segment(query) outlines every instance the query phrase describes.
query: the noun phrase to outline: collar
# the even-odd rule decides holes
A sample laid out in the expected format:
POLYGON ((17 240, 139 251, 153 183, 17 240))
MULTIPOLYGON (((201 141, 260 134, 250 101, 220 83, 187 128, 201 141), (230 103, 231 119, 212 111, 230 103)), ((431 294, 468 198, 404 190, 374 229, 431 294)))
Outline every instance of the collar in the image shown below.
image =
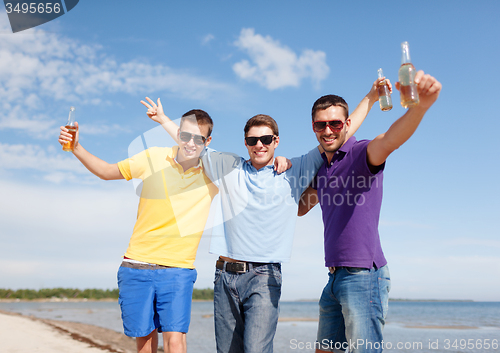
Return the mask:
MULTIPOLYGON (((355 137, 351 136, 339 149, 335 152, 330 164, 334 162, 334 160, 337 160, 339 155, 343 158, 352 148, 357 141, 355 137)), ((321 155, 326 165, 328 165, 328 159, 325 152, 324 151, 321 155)))
POLYGON ((273 158, 273 163, 265 166, 258 170, 252 164, 250 159, 244 161, 247 163, 249 167, 258 172, 258 171, 263 170, 266 168, 273 168, 274 170, 274 164, 275 158, 273 158))
MULTIPOLYGON (((168 149, 167 153, 166 160, 179 167, 179 168, 183 168, 177 160, 177 156, 179 148, 179 146, 175 146, 170 149, 168 149)), ((202 167, 202 163, 200 158, 198 158, 198 165, 194 167, 189 168, 186 172, 190 170, 194 170, 201 169, 202 167)))
POLYGON ((356 138, 353 136, 351 136, 339 149, 339 151, 344 153, 344 154, 350 151, 355 143, 357 142, 356 138))

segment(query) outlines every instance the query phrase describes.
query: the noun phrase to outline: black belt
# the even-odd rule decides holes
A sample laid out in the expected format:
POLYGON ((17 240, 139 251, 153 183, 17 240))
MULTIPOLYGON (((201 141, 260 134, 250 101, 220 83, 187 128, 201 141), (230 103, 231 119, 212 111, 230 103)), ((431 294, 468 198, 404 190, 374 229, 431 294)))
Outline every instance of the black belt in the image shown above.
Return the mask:
POLYGON ((171 266, 167 266, 155 264, 136 263, 125 261, 121 262, 121 267, 125 267, 135 269, 147 269, 151 270, 160 269, 172 268, 171 266))
POLYGON ((246 262, 232 262, 224 261, 219 259, 216 263, 216 269, 223 270, 227 272, 241 273, 245 273, 251 270, 252 268, 271 264, 273 263, 268 263, 246 262))

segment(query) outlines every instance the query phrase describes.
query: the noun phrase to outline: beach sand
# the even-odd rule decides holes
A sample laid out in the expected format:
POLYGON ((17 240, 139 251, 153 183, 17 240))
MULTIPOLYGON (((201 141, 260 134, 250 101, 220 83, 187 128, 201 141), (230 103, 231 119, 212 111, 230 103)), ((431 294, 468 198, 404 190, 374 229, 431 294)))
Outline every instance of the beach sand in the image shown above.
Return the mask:
POLYGON ((120 333, 108 329, 86 324, 72 322, 40 319, 33 317, 29 317, 14 313, 0 311, 0 353, 30 353, 34 352, 45 353, 61 352, 82 353, 101 353, 105 352, 122 353, 132 353, 136 352, 135 340, 120 333))

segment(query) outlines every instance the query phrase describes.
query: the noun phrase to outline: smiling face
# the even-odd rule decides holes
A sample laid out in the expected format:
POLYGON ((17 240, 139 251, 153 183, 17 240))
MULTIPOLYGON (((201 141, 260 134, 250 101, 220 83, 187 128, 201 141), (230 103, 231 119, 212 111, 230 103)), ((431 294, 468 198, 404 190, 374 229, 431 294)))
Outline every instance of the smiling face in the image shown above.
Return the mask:
POLYGON ((345 143, 347 134, 350 124, 350 119, 346 119, 345 108, 338 106, 331 106, 326 109, 316 111, 314 119, 315 122, 322 121, 326 121, 339 120, 345 123, 340 131, 333 131, 329 125, 326 126, 325 130, 318 132, 315 131, 316 137, 318 141, 327 154, 331 156, 345 143))
POLYGON ((194 166, 198 163, 198 159, 201 153, 205 146, 208 146, 211 140, 211 137, 206 138, 209 131, 209 127, 206 125, 198 125, 195 121, 185 120, 178 131, 177 137, 179 144, 179 150, 177 156, 177 161, 181 164, 186 162, 194 166), (195 143, 196 137, 192 138, 188 141, 182 141, 180 138, 180 132, 196 135, 200 135, 206 137, 205 144, 199 145, 195 143))
MULTIPOLYGON (((256 169, 260 169, 268 165, 272 165, 274 161, 274 152, 279 143, 279 137, 275 136, 274 140, 268 145, 264 145, 262 141, 258 140, 256 145, 250 147, 245 140, 245 146, 247 147, 251 163, 256 169)), ((272 129, 267 126, 261 125, 259 126, 252 126, 248 131, 245 137, 258 137, 266 135, 274 135, 272 129)))

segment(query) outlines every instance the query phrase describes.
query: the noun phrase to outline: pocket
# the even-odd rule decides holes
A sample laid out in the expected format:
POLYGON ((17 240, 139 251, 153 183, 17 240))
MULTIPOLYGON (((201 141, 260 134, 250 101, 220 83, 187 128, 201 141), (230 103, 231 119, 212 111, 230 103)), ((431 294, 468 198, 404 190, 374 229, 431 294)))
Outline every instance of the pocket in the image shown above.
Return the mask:
POLYGON ((370 270, 365 268, 353 267, 345 267, 346 272, 352 275, 365 275, 370 273, 370 270))
POLYGON ((379 291, 380 299, 383 313, 383 317, 386 318, 388 312, 388 308, 389 294, 391 287, 391 283, 389 270, 386 266, 382 266, 384 267, 380 268, 378 279, 379 291))
POLYGON ((261 276, 268 276, 274 278, 279 286, 281 286, 282 279, 281 268, 280 264, 269 264, 267 265, 266 265, 255 267, 252 270, 256 275, 261 276))
POLYGON ((220 278, 221 276, 222 271, 220 269, 216 269, 215 274, 214 280, 214 284, 216 284, 220 278))

